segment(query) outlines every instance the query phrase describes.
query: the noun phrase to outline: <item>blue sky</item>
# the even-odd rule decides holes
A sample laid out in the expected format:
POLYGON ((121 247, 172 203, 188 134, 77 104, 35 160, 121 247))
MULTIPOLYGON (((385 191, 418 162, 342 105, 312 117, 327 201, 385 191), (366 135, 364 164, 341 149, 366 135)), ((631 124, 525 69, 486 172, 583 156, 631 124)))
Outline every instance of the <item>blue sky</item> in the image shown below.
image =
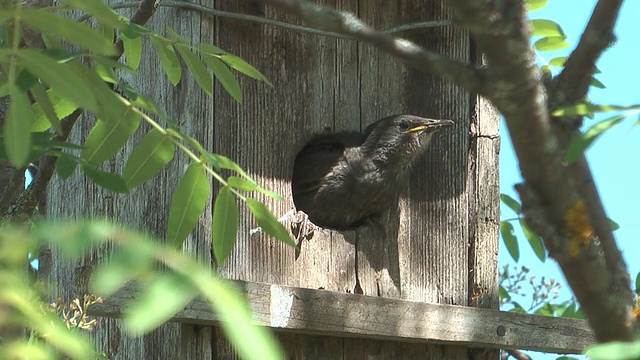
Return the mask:
MULTIPOLYGON (((634 115, 600 138, 586 153, 609 217, 621 226, 615 234, 633 279, 640 270, 640 228, 637 224, 640 220, 640 192, 634 189, 640 177, 640 168, 636 165, 640 158, 640 127, 631 128, 638 116, 634 115)), ((597 64, 602 73, 597 75, 598 79, 606 85, 607 89, 592 89, 589 95, 595 104, 631 105, 640 103, 640 90, 638 92, 640 55, 638 36, 638 14, 640 14, 640 1, 625 1, 615 30, 618 40, 602 57, 597 64)), ((534 19, 550 19, 561 25, 572 45, 576 45, 596 2, 595 0, 550 0, 545 8, 531 12, 530 17, 534 19)), ((500 172, 501 192, 508 194, 517 199, 517 195, 513 189, 513 185, 521 181, 516 159, 504 125, 500 129, 503 140, 500 156, 500 172)), ((551 259, 542 264, 533 253, 521 233, 517 233, 520 244, 521 255, 519 264, 532 268, 531 275, 553 277, 566 284, 556 263, 551 259)), ((547 61, 555 57, 569 55, 571 48, 557 52, 545 52, 539 54, 547 61)), ((501 242, 499 257, 499 264, 514 263, 501 242)), ((595 119, 585 121, 586 128, 611 115, 606 114, 595 119)), ((502 205, 502 219, 512 218, 514 214, 502 205)), ((566 286, 560 294, 563 300, 572 296, 566 286)), ((554 359, 557 357, 534 354, 533 359, 554 359)))

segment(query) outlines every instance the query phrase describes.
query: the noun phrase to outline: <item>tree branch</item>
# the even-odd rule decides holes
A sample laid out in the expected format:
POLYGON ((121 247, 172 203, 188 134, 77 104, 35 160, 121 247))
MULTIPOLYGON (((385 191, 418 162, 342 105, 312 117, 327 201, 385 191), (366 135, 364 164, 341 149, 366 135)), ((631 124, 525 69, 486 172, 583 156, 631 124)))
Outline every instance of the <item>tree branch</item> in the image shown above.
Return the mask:
POLYGON ((599 0, 596 6, 576 48, 566 62, 563 71, 554 79, 550 88, 550 97, 551 109, 555 109, 573 104, 584 99, 587 94, 595 68, 596 63, 602 54, 615 40, 613 31, 623 0, 599 0))
MULTIPOLYGON (((487 96, 505 117, 526 186, 519 188, 527 222, 537 232, 542 235, 550 255, 557 260, 590 322, 599 341, 632 340, 634 326, 630 316, 632 297, 625 266, 610 229, 589 169, 584 159, 568 168, 564 160, 572 135, 560 129, 551 121, 546 91, 529 42, 529 28, 523 1, 515 1, 504 9, 493 8, 489 2, 476 0, 451 0, 462 24, 471 24, 470 30, 479 46, 484 52, 488 62, 487 75, 493 86, 487 96), (571 217, 579 217, 578 230, 569 222, 571 217), (492 19, 489 27, 486 19, 492 19)), ((593 65, 600 53, 595 54, 592 49, 589 62, 593 65)), ((592 74, 591 70, 584 76, 587 88, 592 74)), ((591 25, 592 31, 603 31, 597 26, 591 25)), ((599 42, 602 51, 606 45, 599 42)), ((600 19, 612 16, 608 16, 598 15, 600 19)))
POLYGON ((350 13, 338 11, 334 9, 310 3, 304 0, 261 0, 264 2, 303 19, 309 27, 349 35, 356 39, 370 44, 404 61, 410 66, 423 71, 436 74, 461 86, 474 93, 486 94, 486 81, 484 71, 468 63, 461 62, 427 50, 407 40, 394 37, 373 29, 369 27, 350 13))
MULTIPOLYGON (((152 17, 156 10, 158 6, 159 0, 142 0, 139 4, 137 9, 130 21, 132 23, 139 25, 143 25, 152 17)), ((124 45, 122 39, 118 38, 114 45, 118 51, 117 58, 120 58, 124 52, 124 45)))

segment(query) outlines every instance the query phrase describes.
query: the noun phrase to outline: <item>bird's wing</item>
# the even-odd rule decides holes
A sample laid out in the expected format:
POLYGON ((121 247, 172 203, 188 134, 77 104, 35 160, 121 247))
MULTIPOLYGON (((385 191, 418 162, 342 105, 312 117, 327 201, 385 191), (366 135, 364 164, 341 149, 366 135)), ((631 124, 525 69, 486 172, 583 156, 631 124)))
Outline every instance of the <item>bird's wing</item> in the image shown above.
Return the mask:
POLYGON ((294 164, 292 182, 292 188, 294 196, 315 192, 321 185, 326 176, 332 173, 334 166, 340 162, 344 156, 345 149, 349 147, 358 146, 361 142, 361 135, 358 133, 341 133, 337 134, 329 134, 319 135, 306 144, 296 157, 294 164))

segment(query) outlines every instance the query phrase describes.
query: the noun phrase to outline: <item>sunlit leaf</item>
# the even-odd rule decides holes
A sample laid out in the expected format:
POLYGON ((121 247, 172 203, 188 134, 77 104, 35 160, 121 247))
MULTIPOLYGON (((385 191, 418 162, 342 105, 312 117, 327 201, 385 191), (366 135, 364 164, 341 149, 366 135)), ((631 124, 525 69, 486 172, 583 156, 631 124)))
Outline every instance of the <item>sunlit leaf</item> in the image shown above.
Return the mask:
POLYGON ((138 69, 141 60, 142 54, 142 37, 129 38, 126 34, 123 33, 119 35, 123 42, 125 54, 126 64, 133 69, 138 69))
POLYGON ((114 55, 116 51, 110 39, 105 37, 100 33, 89 27, 68 17, 58 15, 45 9, 26 9, 22 11, 21 16, 25 23, 41 32, 45 32, 49 34, 54 34, 64 40, 80 46, 88 50, 93 53, 109 55, 114 55))
POLYGON ((611 342, 589 346, 584 353, 587 356, 592 360, 631 360, 640 358, 640 341, 636 341, 634 342, 611 342))
POLYGON ((246 203, 253 214, 258 224, 264 232, 293 247, 297 247, 295 243, 291 238, 288 231, 266 207, 260 202, 251 198, 247 198, 246 203))
POLYGON ((235 197, 232 193, 229 184, 220 189, 216 198, 213 215, 212 224, 212 240, 215 256, 218 264, 222 264, 232 251, 237 239, 238 219, 238 209, 235 197))
POLYGON ((140 116, 131 110, 116 122, 110 122, 99 120, 89 134, 85 143, 85 147, 82 153, 82 158, 89 163, 94 165, 98 165, 110 158, 120 150, 129 138, 133 135, 140 125, 140 116))
POLYGON ((500 198, 503 203, 513 211, 517 214, 521 214, 521 206, 519 202, 510 196, 506 194, 500 194, 500 198))
POLYGON ((180 62, 171 42, 159 36, 150 35, 149 38, 154 49, 155 49, 163 69, 170 81, 175 87, 180 81, 180 77, 182 74, 180 66, 180 62))
POLYGON ((537 40, 534 44, 534 49, 541 51, 556 51, 566 48, 571 45, 566 41, 564 37, 558 36, 550 36, 537 40))
POLYGON ((553 21, 544 19, 536 19, 530 21, 532 28, 532 36, 557 37, 566 38, 566 36, 560 25, 553 21))
POLYGON ((212 72, 228 93, 239 103, 243 103, 243 97, 242 92, 236 78, 225 64, 215 56, 206 53, 202 53, 202 58, 212 72))
POLYGON ((135 188, 153 177, 159 172, 173 159, 175 152, 175 144, 164 133, 157 129, 153 129, 147 134, 143 138, 137 146, 133 150, 127 162, 123 171, 123 176, 129 188, 135 188))
POLYGON ((545 7, 547 4, 548 0, 527 0, 527 3, 528 11, 532 11, 545 7))
POLYGON ((59 223, 48 222, 39 224, 35 229, 38 239, 49 242, 55 245, 56 249, 60 250, 62 255, 70 259, 74 259, 86 255, 87 251, 110 240, 110 238, 114 233, 114 226, 101 222, 94 221, 62 225, 59 223))
POLYGON ((139 241, 131 241, 110 256, 109 261, 102 264, 95 270, 91 280, 91 291, 101 296, 110 296, 123 286, 129 281, 138 277, 144 274, 149 274, 154 271, 153 264, 154 266, 153 251, 150 243, 139 241))
POLYGON ((231 170, 236 172, 250 181, 255 183, 255 181, 236 163, 234 161, 223 155, 208 152, 204 155, 211 161, 212 165, 217 168, 221 168, 231 170))
POLYGON ((8 113, 4 123, 3 133, 6 153, 8 158, 14 166, 19 167, 26 165, 31 149, 31 125, 35 120, 35 116, 31 108, 31 104, 26 94, 15 88, 11 92, 11 101, 8 113))
POLYGON ((547 257, 546 249, 545 248, 542 239, 527 226, 523 218, 520 218, 520 224, 525 236, 530 244, 532 249, 541 262, 545 262, 547 257))
POLYGON ((593 143, 598 138, 605 132, 622 121, 626 117, 622 115, 618 115, 602 121, 594 125, 583 134, 574 139, 567 150, 566 159, 567 163, 572 163, 579 159, 582 155, 593 143))
POLYGON ((564 66, 564 65, 568 59, 567 55, 563 57, 557 57, 550 60, 549 63, 557 67, 563 68, 564 66))
POLYGON ((170 319, 174 315, 183 308, 197 295, 197 291, 184 275, 173 273, 166 273, 159 276, 144 287, 140 294, 136 294, 135 300, 127 307, 125 319, 125 326, 135 334, 142 334, 151 331, 170 319))
POLYGON ((640 111, 640 105, 621 106, 617 105, 600 105, 588 103, 582 103, 573 105, 561 108, 554 111, 552 115, 557 116, 589 115, 593 113, 602 112, 627 111, 640 111))
POLYGON ((241 178, 233 176, 231 176, 227 179, 227 183, 232 187, 238 190, 239 190, 247 192, 251 192, 257 190, 259 187, 254 182, 241 178))
POLYGON ((191 274, 190 278, 208 301, 212 304, 213 308, 223 324, 222 329, 240 355, 244 359, 278 360, 284 358, 272 333, 265 328, 254 325, 253 319, 246 300, 233 288, 225 281, 216 277, 208 276, 201 270, 195 267, 180 266, 173 269, 186 274, 191 274), (245 339, 251 339, 250 343, 245 339))
POLYGON ((44 116, 48 121, 51 126, 56 132, 58 135, 62 135, 62 130, 59 118, 58 118, 53 105, 49 97, 46 92, 46 88, 39 82, 32 87, 31 92, 35 100, 33 107, 37 106, 42 112, 44 116))
POLYGON ((167 241, 174 247, 180 247, 184 241, 196 225, 209 200, 210 190, 210 183, 202 166, 197 163, 192 163, 188 168, 180 182, 174 195, 169 215, 167 234, 167 241))
POLYGON ((220 59, 226 63, 231 67, 236 70, 256 80, 263 81, 270 85, 272 85, 265 76, 261 72, 245 61, 239 57, 232 55, 228 54, 226 55, 220 55, 220 59))
POLYGON ((510 222, 504 221, 500 221, 500 232, 502 236, 503 240, 508 251, 514 261, 518 262, 519 258, 519 248, 518 244, 517 239, 514 234, 514 230, 513 226, 510 222))
POLYGON ((635 290, 636 294, 640 296, 640 272, 639 272, 636 277, 635 282, 635 290))
MULTIPOLYGON (((58 96, 53 90, 49 89, 46 93, 49 100, 52 105, 57 119, 63 119, 73 113, 73 112, 79 108, 72 102, 63 97, 58 96)), ((38 102, 37 102, 32 105, 32 109, 36 115, 37 118, 31 129, 34 132, 41 132, 49 129, 52 125, 47 115, 46 116, 38 102)))
POLYGON ((198 57, 187 45, 176 43, 175 47, 178 51, 200 87, 210 96, 213 94, 213 80, 206 67, 203 63, 198 57))

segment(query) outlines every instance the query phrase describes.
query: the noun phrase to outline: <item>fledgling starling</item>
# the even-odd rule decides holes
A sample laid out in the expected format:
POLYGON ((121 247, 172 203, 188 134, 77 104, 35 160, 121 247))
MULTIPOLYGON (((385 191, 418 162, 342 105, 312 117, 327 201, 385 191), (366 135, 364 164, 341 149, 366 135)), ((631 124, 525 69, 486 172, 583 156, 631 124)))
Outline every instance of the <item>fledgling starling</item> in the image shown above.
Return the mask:
POLYGON ((363 133, 354 132, 318 135, 305 145, 295 158, 292 181, 292 196, 297 209, 306 213, 311 221, 318 226, 340 230, 352 229, 362 225, 368 220, 381 215, 392 206, 407 182, 411 167, 427 148, 433 134, 443 127, 453 125, 453 120, 437 120, 408 115, 396 115, 381 119, 367 127, 363 133))

